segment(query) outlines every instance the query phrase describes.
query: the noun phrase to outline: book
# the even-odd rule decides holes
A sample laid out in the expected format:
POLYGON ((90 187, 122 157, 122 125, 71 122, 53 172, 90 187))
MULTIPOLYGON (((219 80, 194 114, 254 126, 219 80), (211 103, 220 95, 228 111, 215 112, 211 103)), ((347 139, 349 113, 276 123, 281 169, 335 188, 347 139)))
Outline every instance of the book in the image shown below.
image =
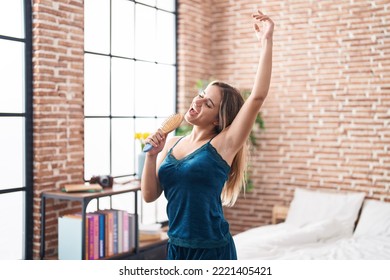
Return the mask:
POLYGON ((92 184, 86 183, 84 184, 69 184, 65 185, 62 189, 63 192, 98 192, 103 190, 102 186, 101 186, 98 184, 92 184))
POLYGON ((58 218, 58 256, 59 260, 82 260, 82 219, 81 214, 75 214, 73 215, 65 215, 58 218))
POLYGON ((131 213, 128 214, 129 224, 129 250, 131 250, 135 249, 136 245, 136 215, 131 213))
POLYGON ((124 211, 118 210, 117 211, 117 222, 118 238, 117 236, 118 242, 118 248, 117 253, 123 253, 123 215, 124 211))
POLYGON ((92 218, 93 232, 93 252, 94 258, 92 259, 99 259, 99 215, 96 213, 91 213, 92 218))
POLYGON ((123 242, 122 240, 123 248, 123 252, 128 252, 130 248, 129 245, 129 214, 127 211, 123 211, 123 242))
POLYGON ((104 258, 105 256, 105 215, 102 213, 98 213, 99 217, 99 258, 104 258))
POLYGON ((112 208, 113 218, 113 255, 118 254, 118 211, 113 209, 112 208))
POLYGON ((94 249, 94 221, 93 216, 89 213, 87 213, 86 218, 87 227, 88 231, 86 231, 86 237, 87 245, 86 252, 87 250, 87 255, 86 259, 88 260, 92 260, 95 258, 94 249))
POLYGON ((108 209, 103 209, 105 210, 98 210, 97 212, 104 215, 105 219, 104 228, 104 236, 105 234, 104 243, 104 249, 105 257, 108 257, 113 255, 114 254, 113 247, 113 239, 114 215, 113 211, 108 209))

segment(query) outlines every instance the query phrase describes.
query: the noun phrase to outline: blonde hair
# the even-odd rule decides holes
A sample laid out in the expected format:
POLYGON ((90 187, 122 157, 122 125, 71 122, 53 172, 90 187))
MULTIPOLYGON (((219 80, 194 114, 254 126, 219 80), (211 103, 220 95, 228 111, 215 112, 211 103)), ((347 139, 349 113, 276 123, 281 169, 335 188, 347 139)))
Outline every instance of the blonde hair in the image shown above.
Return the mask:
MULTIPOLYGON (((245 179, 247 167, 248 139, 245 145, 239 149, 233 160, 227 182, 226 182, 221 194, 222 205, 230 207, 234 205, 242 188, 245 189, 246 181, 245 179)), ((221 90, 221 102, 219 110, 219 123, 216 128, 216 132, 219 133, 231 124, 244 103, 243 97, 237 89, 225 83, 216 81, 210 83, 210 85, 218 86, 221 90)))

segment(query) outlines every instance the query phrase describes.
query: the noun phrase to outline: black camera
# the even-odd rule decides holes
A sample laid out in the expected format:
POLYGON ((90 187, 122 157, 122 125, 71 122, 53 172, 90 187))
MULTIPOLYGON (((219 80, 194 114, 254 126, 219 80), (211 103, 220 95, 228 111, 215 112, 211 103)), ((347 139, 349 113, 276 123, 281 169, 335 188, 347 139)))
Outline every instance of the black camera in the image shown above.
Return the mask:
POLYGON ((114 181, 112 176, 106 175, 103 175, 99 176, 92 176, 89 182, 92 184, 97 183, 104 188, 112 188, 114 181))

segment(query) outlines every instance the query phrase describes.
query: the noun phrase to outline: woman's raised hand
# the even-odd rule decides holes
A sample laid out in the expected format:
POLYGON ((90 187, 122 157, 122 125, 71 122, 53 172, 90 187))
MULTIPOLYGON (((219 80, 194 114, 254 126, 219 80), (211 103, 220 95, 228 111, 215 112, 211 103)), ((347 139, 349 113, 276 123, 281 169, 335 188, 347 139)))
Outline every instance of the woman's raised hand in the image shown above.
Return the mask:
POLYGON ((274 26, 274 22, 268 17, 270 16, 265 15, 259 10, 258 9, 258 13, 252 15, 253 19, 255 20, 254 27, 258 40, 262 42, 266 39, 271 39, 273 35, 274 26), (262 23, 260 28, 260 22, 262 23))

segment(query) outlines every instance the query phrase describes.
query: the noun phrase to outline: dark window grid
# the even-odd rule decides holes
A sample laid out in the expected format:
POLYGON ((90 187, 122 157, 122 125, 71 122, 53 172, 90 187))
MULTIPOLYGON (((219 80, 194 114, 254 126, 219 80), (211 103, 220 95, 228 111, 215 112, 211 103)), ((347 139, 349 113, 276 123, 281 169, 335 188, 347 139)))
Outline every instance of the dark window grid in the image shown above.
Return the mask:
POLYGON ((11 41, 15 41, 25 43, 27 42, 26 38, 22 38, 12 37, 8 36, 0 35, 0 39, 8 40, 11 41))
POLYGON ((26 120, 26 141, 26 158, 25 162, 26 178, 26 205, 25 209, 26 224, 25 247, 25 258, 29 260, 33 260, 33 81, 32 52, 32 9, 30 0, 25 0, 24 3, 25 25, 25 35, 26 39, 25 54, 26 68, 25 66, 26 88, 25 108, 26 120))
POLYGON ((25 186, 18 188, 7 188, 0 190, 0 195, 9 193, 20 192, 25 192, 25 228, 24 251, 24 258, 27 259, 32 260, 33 256, 33 103, 32 70, 32 16, 31 1, 27 0, 23 0, 23 6, 24 20, 25 38, 19 38, 8 36, 0 35, 0 40, 4 40, 15 41, 24 43, 25 55, 25 113, 4 113, 0 112, 0 117, 22 117, 25 121, 25 137, 24 141, 25 145, 25 186))
MULTIPOLYGON (((166 65, 170 65, 175 67, 177 75, 177 64, 170 64, 162 63, 155 61, 151 61, 139 59, 136 58, 136 53, 134 58, 120 56, 112 55, 111 51, 112 47, 112 37, 111 39, 112 31, 111 33, 112 28, 111 24, 112 20, 112 1, 110 1, 110 47, 109 54, 105 54, 88 51, 84 51, 85 54, 89 54, 106 56, 110 57, 110 72, 109 84, 110 82, 109 91, 109 115, 104 116, 95 116, 91 115, 83 117, 86 119, 88 118, 92 119, 101 118, 110 120, 109 125, 110 136, 109 141, 110 141, 109 145, 110 153, 109 151, 110 160, 110 174, 112 174, 112 119, 121 118, 133 118, 134 120, 138 118, 153 118, 158 119, 156 118, 167 117, 165 116, 138 116, 134 115, 130 116, 112 116, 111 109, 112 108, 111 103, 111 64, 112 58, 129 59, 135 61, 133 62, 139 61, 152 63, 166 65)), ((177 15, 176 10, 177 4, 177 0, 175 3, 175 12, 168 11, 163 9, 160 9, 155 6, 151 6, 144 3, 140 3, 136 1, 130 1, 140 5, 151 7, 156 9, 156 15, 158 10, 166 12, 171 13, 175 15, 175 22, 177 27, 177 15)), ((115 176, 115 178, 133 177, 137 174, 135 173, 125 175, 115 176)), ((135 20, 135 14, 136 10, 134 8, 134 13, 133 17, 134 21, 134 29, 136 25, 135 20)), ((155 217, 158 217, 158 210, 155 206, 155 217)), ((140 213, 143 218, 143 212, 141 209, 140 213)), ((177 77, 176 79, 176 93, 177 91, 177 77)), ((176 29, 175 27, 176 37, 177 39, 177 28, 176 29)), ((176 39, 176 51, 178 45, 176 39)), ((135 164, 135 157, 134 162, 135 164)))
MULTIPOLYGON (((133 60, 134 62, 139 61, 163 65, 167 65, 174 66, 177 72, 177 67, 176 63, 174 64, 162 63, 155 61, 137 59, 136 56, 132 58, 128 57, 114 55, 111 53, 112 47, 112 31, 112 1, 110 1, 110 45, 109 54, 98 53, 85 50, 84 53, 87 54, 105 56, 110 58, 109 84, 109 115, 97 116, 86 115, 84 118, 94 119, 99 118, 105 119, 109 119, 109 131, 110 135, 109 140, 109 164, 110 174, 112 174, 112 119, 119 118, 130 118, 137 119, 137 118, 152 119, 163 118, 167 116, 138 116, 134 115, 130 116, 113 116, 111 110, 112 106, 111 102, 112 98, 111 93, 111 68, 112 70, 111 64, 112 58, 117 58, 124 59, 133 60)), ((131 2, 141 5, 153 8, 156 10, 156 15, 158 10, 170 13, 175 15, 176 23, 177 23, 177 13, 158 8, 155 6, 147 5, 147 4, 129 0, 131 2)), ((115 176, 115 178, 128 177, 134 177, 137 173, 131 173, 118 176, 115 176)), ((135 18, 135 14, 136 10, 134 10, 134 16, 133 14, 134 22, 134 29, 136 25, 135 18)), ((86 177, 85 180, 89 180, 86 177)), ((177 27, 176 32, 177 34, 177 27)), ((135 157, 134 162, 135 164, 135 157)))
POLYGON ((144 3, 132 0, 128 0, 129 2, 133 2, 138 5, 146 6, 147 7, 154 8, 154 9, 166 12, 171 13, 176 15, 177 14, 176 9, 177 5, 177 1, 175 1, 175 11, 172 11, 166 10, 162 8, 158 7, 155 5, 151 5, 144 3))
POLYGON ((27 114, 25 113, 1 113, 0 111, 0 117, 27 117, 27 114))

